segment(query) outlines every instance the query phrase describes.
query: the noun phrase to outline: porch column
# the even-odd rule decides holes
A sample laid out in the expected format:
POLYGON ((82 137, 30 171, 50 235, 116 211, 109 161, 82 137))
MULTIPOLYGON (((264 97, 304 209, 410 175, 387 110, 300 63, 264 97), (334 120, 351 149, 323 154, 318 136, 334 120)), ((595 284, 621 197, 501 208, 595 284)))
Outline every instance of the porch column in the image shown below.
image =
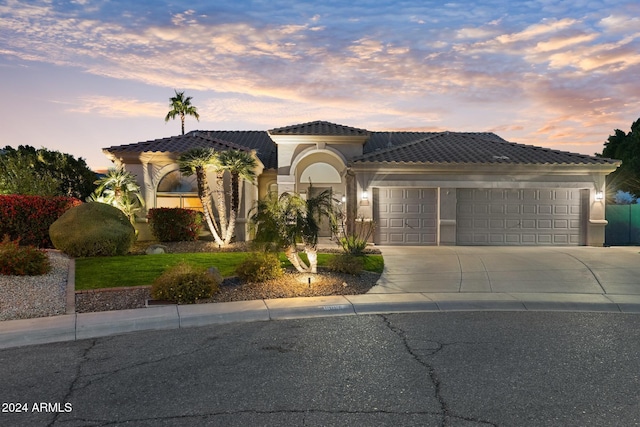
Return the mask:
POLYGON ((355 174, 349 169, 348 169, 345 176, 346 190, 346 205, 345 214, 346 216, 345 220, 346 234, 349 235, 355 233, 355 220, 357 216, 358 207, 357 192, 357 184, 355 178, 355 174))
POLYGON ((588 196, 583 197, 588 200, 588 219, 586 240, 585 244, 589 246, 602 247, 605 242, 605 228, 608 222, 605 218, 605 199, 604 195, 605 187, 603 183, 600 187, 592 190, 582 190, 588 192, 588 196))
POLYGON ((277 175, 278 196, 279 196, 287 192, 295 192, 295 186, 296 182, 295 175, 277 175))
POLYGON ((143 218, 146 218, 146 216, 150 207, 154 207, 156 206, 151 206, 153 201, 155 200, 155 190, 154 185, 149 169, 149 162, 142 162, 143 178, 142 176, 143 181, 142 190, 143 194, 143 198, 145 205, 142 209, 143 218))

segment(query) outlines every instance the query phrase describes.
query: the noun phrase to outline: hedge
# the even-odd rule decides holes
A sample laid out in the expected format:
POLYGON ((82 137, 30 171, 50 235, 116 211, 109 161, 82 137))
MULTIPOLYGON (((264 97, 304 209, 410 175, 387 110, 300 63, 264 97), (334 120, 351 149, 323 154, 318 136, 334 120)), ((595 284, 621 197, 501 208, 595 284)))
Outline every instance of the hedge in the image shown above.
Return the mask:
POLYGON ((178 241, 193 241, 197 240, 201 230, 202 216, 200 212, 192 210, 179 208, 153 208, 148 211, 149 226, 154 237, 161 242, 178 241))
POLYGON ((0 239, 7 235, 12 241, 19 240, 20 245, 27 245, 45 248, 53 247, 49 235, 49 227, 54 222, 69 208, 82 204, 81 200, 70 197, 49 197, 25 195, 0 195, 0 239))

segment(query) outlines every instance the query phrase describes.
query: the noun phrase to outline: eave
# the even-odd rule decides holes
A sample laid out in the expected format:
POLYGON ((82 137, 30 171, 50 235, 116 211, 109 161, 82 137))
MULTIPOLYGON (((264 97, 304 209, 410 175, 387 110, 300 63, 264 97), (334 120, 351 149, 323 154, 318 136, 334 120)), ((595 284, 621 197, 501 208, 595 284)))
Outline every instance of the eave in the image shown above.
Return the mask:
POLYGON ((348 168, 354 172, 371 172, 391 174, 424 173, 453 174, 451 175, 480 173, 485 174, 525 174, 580 175, 594 173, 606 175, 614 171, 621 165, 621 160, 614 163, 592 164, 527 164, 505 163, 486 163, 482 164, 476 163, 411 163, 389 162, 359 162, 350 164, 348 168))

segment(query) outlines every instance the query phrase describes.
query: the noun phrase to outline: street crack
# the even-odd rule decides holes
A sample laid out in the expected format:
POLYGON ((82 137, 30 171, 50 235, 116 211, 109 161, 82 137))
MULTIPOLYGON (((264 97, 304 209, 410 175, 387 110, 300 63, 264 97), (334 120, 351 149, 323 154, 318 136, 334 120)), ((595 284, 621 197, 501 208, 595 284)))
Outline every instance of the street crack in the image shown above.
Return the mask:
MULTIPOLYGON (((379 315, 388 329, 398 336, 407 352, 414 360, 425 368, 429 378, 434 387, 435 397, 441 407, 439 413, 442 417, 441 423, 442 427, 446 427, 451 425, 452 420, 461 420, 483 424, 497 427, 497 424, 487 421, 463 416, 458 414, 454 414, 442 393, 442 383, 433 365, 422 358, 420 354, 410 346, 409 340, 405 331, 392 323, 387 315, 379 315)), ((433 349, 427 350, 427 356, 434 356, 448 346, 460 344, 461 343, 444 343, 432 340, 427 341, 435 344, 433 349)))
MULTIPOLYGON (((83 351, 80 359, 77 364, 75 373, 74 377, 69 386, 62 400, 63 403, 66 403, 70 401, 71 397, 76 389, 76 385, 82 376, 82 370, 84 365, 88 362, 88 358, 89 354, 93 348, 97 345, 97 339, 92 339, 89 344, 83 351)), ((53 417, 52 421, 46 427, 51 427, 55 425, 57 421, 61 414, 61 412, 56 412, 53 417)))
POLYGON ((68 419, 66 422, 80 422, 87 426, 100 427, 130 423, 155 422, 177 420, 187 421, 188 420, 205 420, 210 417, 244 415, 246 414, 257 415, 269 415, 290 414, 303 416, 303 425, 305 425, 307 415, 374 415, 378 414, 385 415, 440 415, 429 411, 398 411, 376 410, 367 411, 365 410, 334 410, 334 411, 318 409, 297 409, 267 410, 257 410, 247 409, 245 410, 231 410, 185 415, 172 415, 153 417, 145 417, 125 419, 120 419, 116 421, 95 419, 77 418, 68 419))

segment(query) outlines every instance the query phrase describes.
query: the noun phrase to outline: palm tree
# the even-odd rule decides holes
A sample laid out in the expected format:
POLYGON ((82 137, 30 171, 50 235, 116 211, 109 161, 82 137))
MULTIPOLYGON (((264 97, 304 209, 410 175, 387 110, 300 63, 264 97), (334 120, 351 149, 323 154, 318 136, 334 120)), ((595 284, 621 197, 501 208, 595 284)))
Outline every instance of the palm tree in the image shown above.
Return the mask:
POLYGON ((164 121, 167 122, 171 119, 175 119, 176 116, 180 116, 181 121, 182 136, 185 134, 185 120, 186 114, 195 117, 199 122, 199 115, 195 106, 191 105, 191 96, 185 98, 184 91, 180 92, 175 90, 175 96, 170 98, 170 104, 171 110, 167 114, 164 121))
POLYGON ((180 171, 183 175, 188 176, 195 174, 198 188, 198 195, 202 204, 204 216, 210 231, 215 241, 220 246, 225 244, 220 235, 220 230, 215 221, 211 200, 211 193, 207 177, 207 170, 213 167, 218 168, 219 163, 217 154, 213 149, 207 148, 194 148, 183 154, 179 157, 178 162, 180 171))
POLYGON ((219 158, 221 169, 229 171, 230 175, 231 192, 230 197, 230 210, 226 236, 224 238, 225 242, 229 244, 234 232, 240 204, 240 196, 243 182, 246 180, 254 184, 255 176, 255 169, 257 165, 255 157, 251 153, 244 151, 228 150, 220 153, 219 158))
POLYGON ((115 168, 110 168, 103 177, 94 182, 97 187, 92 195, 87 198, 88 201, 99 202, 109 204, 116 207, 125 213, 133 224, 135 221, 135 213, 144 206, 144 201, 140 194, 140 187, 137 183, 135 175, 125 170, 123 166, 119 166, 115 168))
POLYGON ((289 193, 284 193, 279 197, 274 194, 270 194, 264 199, 258 201, 251 219, 253 223, 257 226, 256 241, 270 245, 275 245, 275 249, 284 251, 286 257, 299 272, 317 273, 317 247, 320 217, 325 215, 331 218, 333 214, 331 192, 327 190, 318 195, 305 200, 297 194, 289 193), (297 241, 303 241, 304 249, 309 261, 308 265, 298 256, 297 241))
MULTIPOLYGON (((215 196, 215 205, 217 210, 220 230, 220 235, 223 240, 226 240, 227 230, 227 213, 226 196, 224 186, 224 180, 225 170, 219 163, 216 169, 215 196)), ((218 161, 220 160, 218 156, 218 161)))

